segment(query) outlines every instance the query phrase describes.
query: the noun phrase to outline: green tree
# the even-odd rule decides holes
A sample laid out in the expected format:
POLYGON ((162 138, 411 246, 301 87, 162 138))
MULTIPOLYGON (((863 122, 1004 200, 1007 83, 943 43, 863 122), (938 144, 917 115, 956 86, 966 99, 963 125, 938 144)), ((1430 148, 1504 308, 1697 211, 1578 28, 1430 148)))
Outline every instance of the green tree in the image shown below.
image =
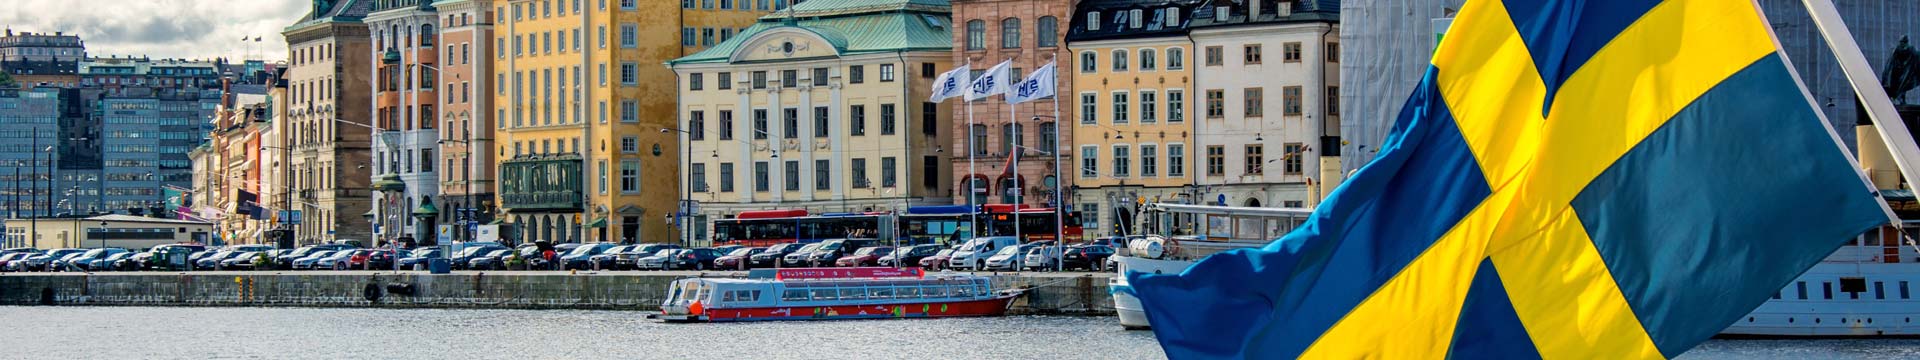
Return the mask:
POLYGON ((0 71, 0 87, 7 87, 9 88, 18 86, 15 80, 8 74, 6 72, 0 71))

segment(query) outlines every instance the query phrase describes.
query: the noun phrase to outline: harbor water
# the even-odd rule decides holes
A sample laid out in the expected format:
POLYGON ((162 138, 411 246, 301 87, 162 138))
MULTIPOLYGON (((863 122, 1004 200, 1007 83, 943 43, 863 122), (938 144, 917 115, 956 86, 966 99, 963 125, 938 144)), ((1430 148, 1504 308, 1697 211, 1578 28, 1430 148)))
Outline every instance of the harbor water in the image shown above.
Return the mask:
MULTIPOLYGON (((9 359, 369 359, 373 358, 518 359, 808 359, 831 358, 884 359, 1157 359, 1163 356, 1151 332, 1120 330, 1113 317, 1027 316, 988 318, 797 322, 726 324, 663 324, 642 319, 644 313, 635 311, 192 307, 36 307, 0 306, 0 323, 9 329, 0 342, 9 359)), ((1692 359, 1891 359, 1920 357, 1920 340, 1891 339, 1887 340, 1714 340, 1681 357, 1692 359)))

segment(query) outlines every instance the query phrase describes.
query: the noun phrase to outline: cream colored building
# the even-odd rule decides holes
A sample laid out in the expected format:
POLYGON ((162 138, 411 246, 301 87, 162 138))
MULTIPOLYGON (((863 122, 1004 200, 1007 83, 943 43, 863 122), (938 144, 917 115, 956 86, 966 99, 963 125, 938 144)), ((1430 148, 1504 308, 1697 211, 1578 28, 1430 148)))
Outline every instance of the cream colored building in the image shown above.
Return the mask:
POLYGON ((1077 160, 1073 202, 1089 235, 1125 235, 1142 231, 1139 209, 1147 203, 1195 203, 1193 156, 1195 141, 1193 46, 1186 27, 1192 19, 1185 16, 1198 4, 1183 4, 1160 1, 1084 3, 1074 12, 1077 19, 1104 19, 1098 22, 1076 22, 1067 35, 1071 62, 1059 71, 1075 73, 1070 90, 1061 93, 1068 123, 1075 127, 1072 148, 1077 160))
POLYGON ((366 217, 371 205, 370 109, 372 93, 370 35, 363 19, 373 7, 374 0, 311 1, 310 12, 282 31, 288 45, 287 99, 274 102, 274 106, 285 106, 287 141, 292 149, 290 167, 279 170, 290 172, 297 209, 302 212, 303 223, 294 227, 296 244, 310 244, 335 240, 370 240, 371 227, 366 217))
MULTIPOLYGON (((669 62, 678 77, 681 125, 679 134, 690 155, 681 172, 691 199, 700 203, 693 239, 704 239, 708 221, 727 218, 744 210, 805 209, 815 213, 903 210, 906 206, 950 204, 952 178, 946 160, 950 137, 937 132, 950 128, 948 108, 928 101, 931 83, 939 73, 952 68, 950 24, 944 2, 898 0, 808 1, 766 17, 734 38, 705 51, 669 62)), ((634 151, 631 139, 621 139, 615 151, 634 151)))
POLYGON ((199 221, 167 219, 114 214, 82 218, 47 218, 37 219, 37 225, 30 225, 28 219, 6 220, 6 230, 9 237, 22 236, 37 229, 39 241, 27 245, 39 249, 112 247, 130 249, 144 249, 159 245, 181 243, 208 243, 213 232, 213 224, 199 221))

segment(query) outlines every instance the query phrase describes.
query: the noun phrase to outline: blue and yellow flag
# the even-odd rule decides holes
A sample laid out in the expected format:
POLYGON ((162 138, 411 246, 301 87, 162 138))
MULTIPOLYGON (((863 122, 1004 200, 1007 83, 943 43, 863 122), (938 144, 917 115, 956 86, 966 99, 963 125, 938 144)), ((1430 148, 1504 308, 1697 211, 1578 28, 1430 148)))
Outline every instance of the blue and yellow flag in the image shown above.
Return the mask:
POLYGON ((1332 194, 1303 227, 1262 248, 1212 255, 1178 275, 1127 274, 1170 358, 1656 358, 1676 356, 1720 331, 1851 238, 1890 218, 1789 71, 1762 16, 1748 0, 1643 1, 1560 1, 1474 0, 1461 11, 1434 56, 1433 65, 1401 114, 1383 152, 1332 194))

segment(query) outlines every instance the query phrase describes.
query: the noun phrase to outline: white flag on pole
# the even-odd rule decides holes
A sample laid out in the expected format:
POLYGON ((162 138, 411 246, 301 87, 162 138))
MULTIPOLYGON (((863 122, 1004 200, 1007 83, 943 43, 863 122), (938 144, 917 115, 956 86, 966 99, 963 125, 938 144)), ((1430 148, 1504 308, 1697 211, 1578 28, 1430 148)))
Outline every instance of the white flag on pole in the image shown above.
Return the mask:
POLYGON ((932 94, 929 101, 937 103, 949 98, 964 95, 970 80, 970 65, 964 65, 960 67, 941 74, 934 83, 932 89, 932 94))
POLYGON ((1014 85, 1007 95, 1007 103, 1012 104, 1018 104, 1052 96, 1056 93, 1056 81, 1055 66, 1052 62, 1032 72, 1025 80, 1014 85))
POLYGON ((1009 72, 1012 60, 1007 60, 986 70, 978 78, 972 79, 966 98, 969 101, 980 99, 996 94, 1005 94, 1013 81, 1009 78, 1009 72))

